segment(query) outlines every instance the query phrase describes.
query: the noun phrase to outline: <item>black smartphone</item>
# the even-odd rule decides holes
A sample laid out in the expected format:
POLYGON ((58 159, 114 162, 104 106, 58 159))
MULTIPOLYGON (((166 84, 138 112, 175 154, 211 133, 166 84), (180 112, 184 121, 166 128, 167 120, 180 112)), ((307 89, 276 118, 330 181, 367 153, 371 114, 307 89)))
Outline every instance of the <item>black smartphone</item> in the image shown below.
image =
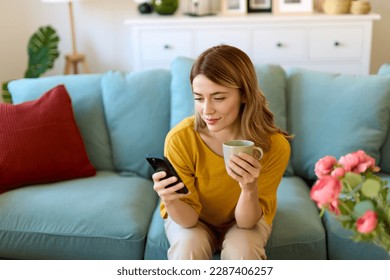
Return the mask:
MULTIPOLYGON (((179 176, 172 165, 169 161, 165 156, 152 156, 148 155, 147 154, 146 159, 155 171, 156 172, 165 171, 167 175, 165 178, 168 178, 174 176, 179 180, 174 183, 169 185, 168 184, 167 188, 177 184, 177 183, 182 182, 181 178, 179 176)), ((183 187, 183 188, 175 192, 180 193, 187 194, 188 190, 186 186, 183 187)))

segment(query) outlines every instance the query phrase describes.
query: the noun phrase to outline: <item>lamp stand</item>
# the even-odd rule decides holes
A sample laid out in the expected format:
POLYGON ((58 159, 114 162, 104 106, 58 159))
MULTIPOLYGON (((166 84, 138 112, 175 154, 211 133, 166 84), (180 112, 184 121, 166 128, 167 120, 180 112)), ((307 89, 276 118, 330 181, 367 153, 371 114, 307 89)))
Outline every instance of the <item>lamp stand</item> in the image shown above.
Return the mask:
POLYGON ((78 65, 80 62, 83 67, 84 72, 89 73, 89 69, 87 64, 86 61, 85 55, 77 53, 76 40, 74 24, 73 5, 71 0, 68 4, 69 10, 70 21, 71 29, 72 43, 72 47, 73 53, 65 56, 66 62, 64 73, 65 74, 72 74, 70 73, 78 74, 79 72, 78 65))

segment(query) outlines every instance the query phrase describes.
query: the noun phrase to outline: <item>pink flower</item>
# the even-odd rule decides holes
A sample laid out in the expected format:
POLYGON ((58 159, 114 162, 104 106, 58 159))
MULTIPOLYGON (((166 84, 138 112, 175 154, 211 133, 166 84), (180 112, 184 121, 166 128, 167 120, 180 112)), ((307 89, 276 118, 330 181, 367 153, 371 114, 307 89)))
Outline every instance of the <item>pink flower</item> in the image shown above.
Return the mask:
POLYGON ((359 218, 356 223, 357 231, 364 234, 369 233, 375 229, 377 224, 377 216, 376 212, 371 210, 367 210, 364 215, 359 218))
MULTIPOLYGON (((310 196, 312 200, 316 202, 318 207, 320 208, 329 206, 331 204, 338 207, 337 200, 342 188, 341 182, 336 178, 329 175, 328 176, 324 176, 317 181, 312 188, 310 192, 310 196)), ((336 213, 336 210, 332 211, 336 213)))
POLYGON ((336 167, 331 173, 330 175, 337 178, 341 178, 345 175, 346 171, 345 172, 344 168, 340 167, 336 167))
POLYGON ((332 201, 329 205, 329 211, 335 214, 335 215, 339 215, 341 213, 338 206, 339 206, 339 200, 336 200, 332 201))
POLYGON ((340 164, 342 164, 346 172, 353 172, 358 174, 362 173, 366 171, 370 168, 375 172, 377 172, 381 169, 377 166, 375 166, 375 159, 369 156, 362 150, 358 150, 358 151, 351 153, 341 157, 339 161, 340 164))
POLYGON ((325 156, 317 161, 315 165, 315 173, 318 178, 321 178, 325 176, 330 175, 334 167, 337 162, 337 160, 335 157, 331 156, 325 156))

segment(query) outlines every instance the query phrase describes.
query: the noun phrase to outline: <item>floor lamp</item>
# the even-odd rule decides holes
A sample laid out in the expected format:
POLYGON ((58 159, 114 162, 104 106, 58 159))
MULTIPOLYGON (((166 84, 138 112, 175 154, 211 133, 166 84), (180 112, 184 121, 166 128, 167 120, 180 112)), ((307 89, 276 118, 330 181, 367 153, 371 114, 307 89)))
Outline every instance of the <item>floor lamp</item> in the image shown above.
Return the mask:
POLYGON ((72 74, 70 73, 78 74, 79 72, 78 66, 80 62, 83 67, 84 72, 88 73, 89 71, 88 64, 87 66, 85 55, 81 54, 77 52, 77 48, 75 30, 74 20, 73 7, 73 2, 79 1, 81 0, 42 0, 42 2, 55 3, 65 2, 68 3, 69 14, 70 20, 71 35, 72 41, 72 53, 70 54, 65 55, 66 63, 64 73, 67 74, 72 74))

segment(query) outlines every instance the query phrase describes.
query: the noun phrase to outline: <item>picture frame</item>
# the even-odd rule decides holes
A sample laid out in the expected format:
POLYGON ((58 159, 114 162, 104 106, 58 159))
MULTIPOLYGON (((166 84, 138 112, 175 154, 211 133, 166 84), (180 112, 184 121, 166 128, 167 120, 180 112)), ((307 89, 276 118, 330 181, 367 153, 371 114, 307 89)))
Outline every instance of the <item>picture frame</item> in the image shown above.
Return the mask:
POLYGON ((247 0, 222 0, 221 3, 221 10, 223 14, 230 15, 239 15, 246 14, 247 12, 247 0))
POLYGON ((314 10, 313 5, 313 0, 272 0, 272 8, 273 14, 282 15, 292 14, 297 15, 312 14, 314 10))
POLYGON ((248 13, 269 12, 272 12, 272 0, 247 0, 247 7, 248 13))

